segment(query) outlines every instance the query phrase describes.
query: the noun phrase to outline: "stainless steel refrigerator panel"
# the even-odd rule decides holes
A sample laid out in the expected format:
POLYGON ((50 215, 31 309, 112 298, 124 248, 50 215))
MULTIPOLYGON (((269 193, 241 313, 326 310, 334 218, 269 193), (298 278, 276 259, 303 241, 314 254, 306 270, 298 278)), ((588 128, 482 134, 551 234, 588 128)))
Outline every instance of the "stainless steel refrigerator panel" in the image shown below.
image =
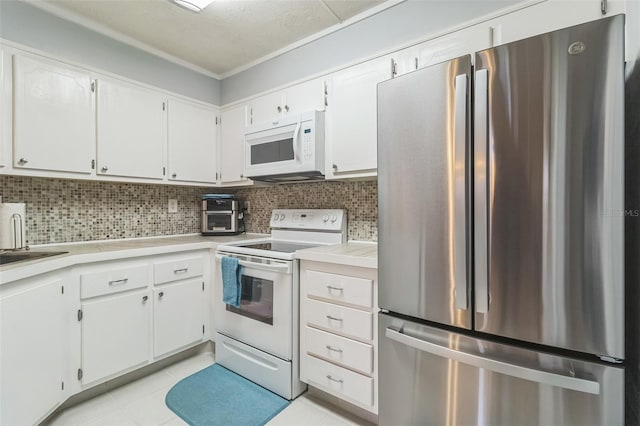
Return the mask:
POLYGON ((433 66, 378 84, 378 189, 380 202, 378 223, 379 241, 379 305, 384 309, 455 326, 471 328, 470 278, 468 232, 469 157, 471 64, 469 55, 451 61, 433 66))
POLYGON ((607 18, 476 53, 475 134, 475 230, 476 330, 551 346, 622 359, 624 355, 624 132, 624 73, 623 16, 607 18))
POLYGON ((624 370, 620 368, 542 353, 487 341, 379 314, 379 425, 613 425, 624 425, 624 370))

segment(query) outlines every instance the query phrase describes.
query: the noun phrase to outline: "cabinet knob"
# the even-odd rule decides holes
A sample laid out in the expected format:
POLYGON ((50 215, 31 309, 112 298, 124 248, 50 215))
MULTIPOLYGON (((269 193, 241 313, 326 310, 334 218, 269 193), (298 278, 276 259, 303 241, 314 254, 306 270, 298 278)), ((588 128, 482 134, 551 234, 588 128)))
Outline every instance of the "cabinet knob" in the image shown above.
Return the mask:
POLYGON ((332 164, 332 167, 334 171, 338 171, 338 167, 337 164, 332 164))
POLYGON ((162 298, 164 296, 164 292, 159 292, 158 296, 160 297, 158 298, 162 298))
POLYGON ((289 106, 287 105, 285 105, 284 108, 287 113, 289 110, 289 106))
POLYGON ((244 177, 243 173, 242 175, 241 173, 240 178, 243 179, 244 177))
POLYGON ((279 113, 282 112, 282 107, 281 106, 277 106, 277 110, 279 113))
POLYGON ((149 297, 145 295, 142 299, 143 303, 146 302, 147 302, 148 298, 149 297))
POLYGON ((176 178, 177 177, 177 173, 173 173, 172 176, 172 178, 176 178))
POLYGON ((21 164, 25 164, 28 163, 28 160, 25 158, 21 158, 17 161, 21 164))
POLYGON ((106 166, 104 166, 100 169, 102 170, 100 171, 104 173, 108 171, 108 167, 106 166))

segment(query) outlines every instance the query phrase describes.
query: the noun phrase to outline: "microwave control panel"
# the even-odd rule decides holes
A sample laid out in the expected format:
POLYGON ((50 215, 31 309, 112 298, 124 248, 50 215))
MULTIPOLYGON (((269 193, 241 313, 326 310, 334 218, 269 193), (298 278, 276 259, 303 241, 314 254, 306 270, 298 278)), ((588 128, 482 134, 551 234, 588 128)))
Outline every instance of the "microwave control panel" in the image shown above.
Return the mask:
POLYGON ((313 158, 313 145, 312 140, 313 138, 311 125, 302 129, 302 152, 303 160, 308 161, 313 158))

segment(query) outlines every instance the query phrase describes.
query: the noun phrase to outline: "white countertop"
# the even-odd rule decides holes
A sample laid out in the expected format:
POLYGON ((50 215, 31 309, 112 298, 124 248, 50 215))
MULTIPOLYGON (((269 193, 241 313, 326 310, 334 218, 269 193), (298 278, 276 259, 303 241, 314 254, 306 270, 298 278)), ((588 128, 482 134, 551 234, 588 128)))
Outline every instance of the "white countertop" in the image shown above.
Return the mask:
POLYGON ((377 243, 373 242, 367 242, 349 241, 348 243, 315 247, 296 251, 296 259, 315 261, 360 267, 377 269, 377 243))
POLYGON ((66 254, 26 261, 17 262, 0 266, 0 285, 21 279, 79 264, 89 263, 141 256, 154 255, 202 249, 215 249, 217 245, 232 242, 258 238, 268 236, 264 234, 241 234, 243 235, 215 236, 188 235, 120 240, 33 246, 31 251, 68 251, 66 254))

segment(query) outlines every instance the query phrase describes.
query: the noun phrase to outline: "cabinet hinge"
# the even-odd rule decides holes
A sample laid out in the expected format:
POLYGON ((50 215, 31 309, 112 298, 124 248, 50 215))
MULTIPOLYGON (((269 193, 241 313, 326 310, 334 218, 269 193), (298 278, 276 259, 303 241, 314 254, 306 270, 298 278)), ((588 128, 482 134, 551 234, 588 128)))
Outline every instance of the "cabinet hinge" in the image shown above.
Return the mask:
POLYGON ((218 125, 219 121, 218 117, 216 115, 215 120, 215 124, 218 125))
POLYGON ((96 85, 95 81, 92 81, 91 84, 91 92, 94 93, 95 93, 95 85, 96 85))
POLYGON ((80 380, 83 378, 83 372, 81 368, 79 368, 77 372, 77 379, 80 380))
POLYGON ((251 106, 250 111, 250 124, 254 123, 253 122, 253 110, 251 106))
POLYGON ((64 382, 61 382, 61 390, 64 391, 64 382))
POLYGON ((78 321, 82 321, 83 317, 83 311, 80 309, 78 309, 77 314, 77 319, 78 321))
POLYGON ((607 0, 601 0, 601 11, 602 15, 606 15, 608 12, 608 7, 607 0))
POLYGON ((92 159, 91 162, 91 169, 94 170, 95 168, 95 159, 92 159))
POLYGON ((206 283, 202 282, 202 289, 203 293, 205 289, 205 284, 206 283))
POLYGON ((203 323, 202 328, 202 334, 205 334, 205 327, 203 323))
POLYGON ((392 78, 396 76, 397 74, 397 63, 392 57, 391 60, 391 76, 392 78))
POLYGON ((165 111, 166 106, 164 101, 162 104, 162 110, 165 111))
POLYGON ((163 167, 162 173, 164 177, 166 173, 166 167, 163 167))
POLYGON ((64 294, 64 286, 61 286, 61 294, 64 294))
POLYGON ((217 182, 218 178, 218 174, 219 175, 217 171, 215 175, 215 179, 217 182))

